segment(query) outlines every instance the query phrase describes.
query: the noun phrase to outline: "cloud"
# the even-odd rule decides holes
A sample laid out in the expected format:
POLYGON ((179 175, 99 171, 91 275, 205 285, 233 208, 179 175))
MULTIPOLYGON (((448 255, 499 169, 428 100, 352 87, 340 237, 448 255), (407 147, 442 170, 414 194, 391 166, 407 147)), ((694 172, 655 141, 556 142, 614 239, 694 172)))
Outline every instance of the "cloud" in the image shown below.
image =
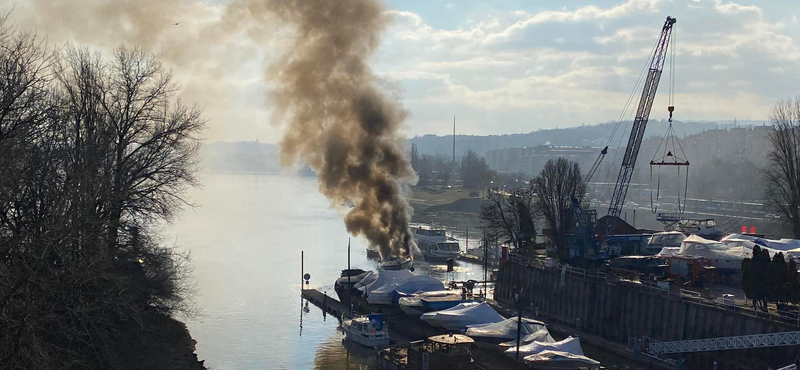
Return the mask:
MULTIPOLYGON (((800 72, 796 67, 800 54, 797 38, 800 3, 788 2, 772 7, 750 0, 612 0, 611 5, 567 6, 542 3, 462 3, 422 5, 397 0, 385 14, 392 23, 370 63, 381 77, 400 87, 400 95, 411 113, 406 129, 409 134, 446 133, 448 128, 437 123, 454 113, 466 117, 459 126, 467 133, 508 133, 617 119, 643 68, 667 14, 678 18, 672 43, 676 54, 675 89, 679 119, 708 119, 736 117, 766 118, 775 100, 800 93, 800 72)), ((292 45, 285 44, 292 31, 265 16, 264 2, 253 0, 142 0, 28 1, 14 0, 12 18, 22 29, 35 29, 56 44, 72 41, 105 51, 124 43, 136 44, 162 54, 184 87, 183 99, 200 102, 210 120, 208 134, 210 140, 259 140, 276 143, 283 131, 269 124, 270 106, 266 103, 271 87, 263 76, 271 61, 292 45)), ((652 115, 657 120, 667 115, 658 105, 669 88, 667 76, 674 71, 666 67, 652 115)))

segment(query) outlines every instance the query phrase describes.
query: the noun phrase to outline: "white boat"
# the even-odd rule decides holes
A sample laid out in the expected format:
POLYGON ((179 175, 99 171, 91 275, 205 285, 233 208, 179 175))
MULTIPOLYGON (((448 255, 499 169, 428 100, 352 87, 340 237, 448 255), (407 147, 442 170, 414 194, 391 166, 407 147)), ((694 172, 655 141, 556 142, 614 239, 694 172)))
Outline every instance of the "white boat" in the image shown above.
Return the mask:
POLYGON ((468 325, 465 334, 472 338, 477 346, 483 348, 495 348, 502 343, 515 340, 517 336, 517 331, 518 325, 521 330, 520 335, 521 339, 535 333, 540 330, 547 330, 544 323, 540 321, 524 318, 518 323, 518 317, 511 317, 500 322, 487 324, 468 325))
POLYGON ((367 315, 351 319, 347 319, 342 322, 342 328, 347 339, 351 341, 368 347, 385 346, 390 345, 390 339, 388 329, 388 323, 382 315, 367 315))
POLYGON ((401 310, 409 316, 417 318, 429 310, 423 301, 423 299, 438 297, 448 297, 452 299, 461 299, 461 292, 454 290, 442 290, 440 291, 433 291, 425 292, 406 297, 399 297, 398 304, 401 310))
POLYGON ((409 296, 418 292, 422 292, 439 291, 444 290, 444 286, 442 282, 437 279, 427 275, 412 276, 401 281, 394 282, 375 289, 371 291, 367 299, 368 303, 375 305, 394 305, 398 303, 399 298, 409 296))
POLYGON ((458 259, 461 255, 460 245, 457 240, 447 237, 445 229, 438 229, 433 227, 420 225, 411 228, 417 246, 419 250, 419 254, 428 262, 442 262, 451 259, 458 259))
MULTIPOLYGON (((540 353, 547 350, 571 353, 571 354, 583 356, 584 354, 579 339, 571 336, 561 341, 555 342, 546 342, 534 341, 519 347, 519 359, 522 360, 527 356, 540 353)), ((516 345, 505 350, 505 354, 511 358, 516 358, 517 354, 517 350, 516 345)))
POLYGON ((399 257, 393 256, 389 256, 381 261, 379 264, 379 268, 382 270, 402 270, 404 269, 413 271, 413 258, 410 256, 405 256, 399 257))
POLYGON ((468 325, 496 323, 506 319, 497 313, 487 302, 465 302, 445 310, 429 312, 422 314, 420 318, 433 326, 443 328, 447 330, 461 331, 465 330, 468 325))
POLYGON ((600 366, 600 362, 585 356, 562 351, 546 350, 539 353, 527 356, 523 359, 526 364, 533 368, 551 370, 560 370, 583 369, 597 370, 600 366))

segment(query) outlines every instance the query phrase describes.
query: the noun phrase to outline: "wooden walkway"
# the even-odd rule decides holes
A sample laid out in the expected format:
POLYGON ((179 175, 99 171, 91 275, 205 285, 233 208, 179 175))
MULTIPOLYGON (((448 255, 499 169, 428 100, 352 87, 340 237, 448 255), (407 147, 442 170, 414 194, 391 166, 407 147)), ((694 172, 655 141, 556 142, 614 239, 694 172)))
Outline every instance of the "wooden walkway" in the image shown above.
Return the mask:
POLYGON ((301 291, 301 296, 324 311, 340 316, 343 314, 347 314, 349 310, 347 304, 343 303, 332 297, 330 297, 315 289, 306 289, 301 291))

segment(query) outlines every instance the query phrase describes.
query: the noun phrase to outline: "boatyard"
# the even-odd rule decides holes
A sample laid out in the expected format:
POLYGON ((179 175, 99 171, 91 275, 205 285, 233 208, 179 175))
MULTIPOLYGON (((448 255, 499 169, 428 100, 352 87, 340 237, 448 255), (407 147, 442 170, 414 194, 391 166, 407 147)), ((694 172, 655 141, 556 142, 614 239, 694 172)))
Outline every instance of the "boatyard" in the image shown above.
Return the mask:
MULTIPOLYGON (((458 198, 444 176, 439 194, 456 195, 452 203, 433 205, 418 203, 435 201, 435 197, 417 191, 411 203, 429 221, 410 225, 411 240, 395 251, 368 247, 367 254, 379 262, 379 271, 368 272, 348 266, 334 284, 338 299, 314 289, 302 289, 302 297, 340 319, 345 339, 373 349, 379 369, 509 369, 523 366, 539 369, 591 369, 625 367, 656 369, 705 368, 721 369, 782 368, 800 359, 800 275, 795 260, 800 258, 800 240, 771 238, 757 233, 755 224, 742 225, 741 232, 729 232, 731 220, 719 226, 714 218, 700 218, 687 211, 690 161, 673 126, 674 79, 669 75, 668 126, 650 161, 650 209, 653 221, 661 224, 663 230, 636 227, 636 210, 644 208, 626 198, 631 187, 645 131, 666 60, 674 73, 675 55, 670 45, 677 18, 667 17, 640 79, 642 92, 625 150, 613 155, 622 154, 617 182, 597 182, 595 178, 610 148, 604 147, 585 174, 559 150, 546 152, 550 156, 536 179, 483 188, 483 196, 473 189, 469 198, 458 198), (482 266, 483 280, 445 280, 414 273, 417 261, 444 266, 449 273, 460 262, 482 266), (479 214, 480 224, 459 221, 449 215, 460 210, 479 214), (439 214, 448 225, 434 223, 433 216, 439 214), (470 226, 477 237, 470 249, 470 226), (662 178, 662 168, 678 170, 662 178), (600 217, 597 208, 607 208, 607 215, 600 217), (545 224, 538 233, 534 219, 545 224)), ((462 160, 462 170, 469 170, 466 161, 485 165, 473 153, 462 160)), ((780 219, 770 213, 759 220, 780 219)), ((462 173, 464 184, 475 179, 462 173)), ((455 131, 452 157, 455 164, 455 131)), ((707 204, 695 198, 693 204, 707 204)))
POLYGON ((800 370, 800 59, 800 2, 743 0, 421 1, 393 0, 8 0, 0 2, 0 369, 321 370, 800 370))

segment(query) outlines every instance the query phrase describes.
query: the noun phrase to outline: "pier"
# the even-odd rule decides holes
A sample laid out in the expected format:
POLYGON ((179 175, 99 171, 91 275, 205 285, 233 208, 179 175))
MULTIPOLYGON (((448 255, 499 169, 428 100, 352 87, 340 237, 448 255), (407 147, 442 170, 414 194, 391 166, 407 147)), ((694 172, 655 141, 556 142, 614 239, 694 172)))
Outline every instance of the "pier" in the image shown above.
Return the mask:
POLYGON ((339 316, 348 313, 349 310, 347 304, 343 303, 332 297, 330 297, 323 293, 315 289, 305 289, 301 291, 301 296, 324 311, 339 316))

